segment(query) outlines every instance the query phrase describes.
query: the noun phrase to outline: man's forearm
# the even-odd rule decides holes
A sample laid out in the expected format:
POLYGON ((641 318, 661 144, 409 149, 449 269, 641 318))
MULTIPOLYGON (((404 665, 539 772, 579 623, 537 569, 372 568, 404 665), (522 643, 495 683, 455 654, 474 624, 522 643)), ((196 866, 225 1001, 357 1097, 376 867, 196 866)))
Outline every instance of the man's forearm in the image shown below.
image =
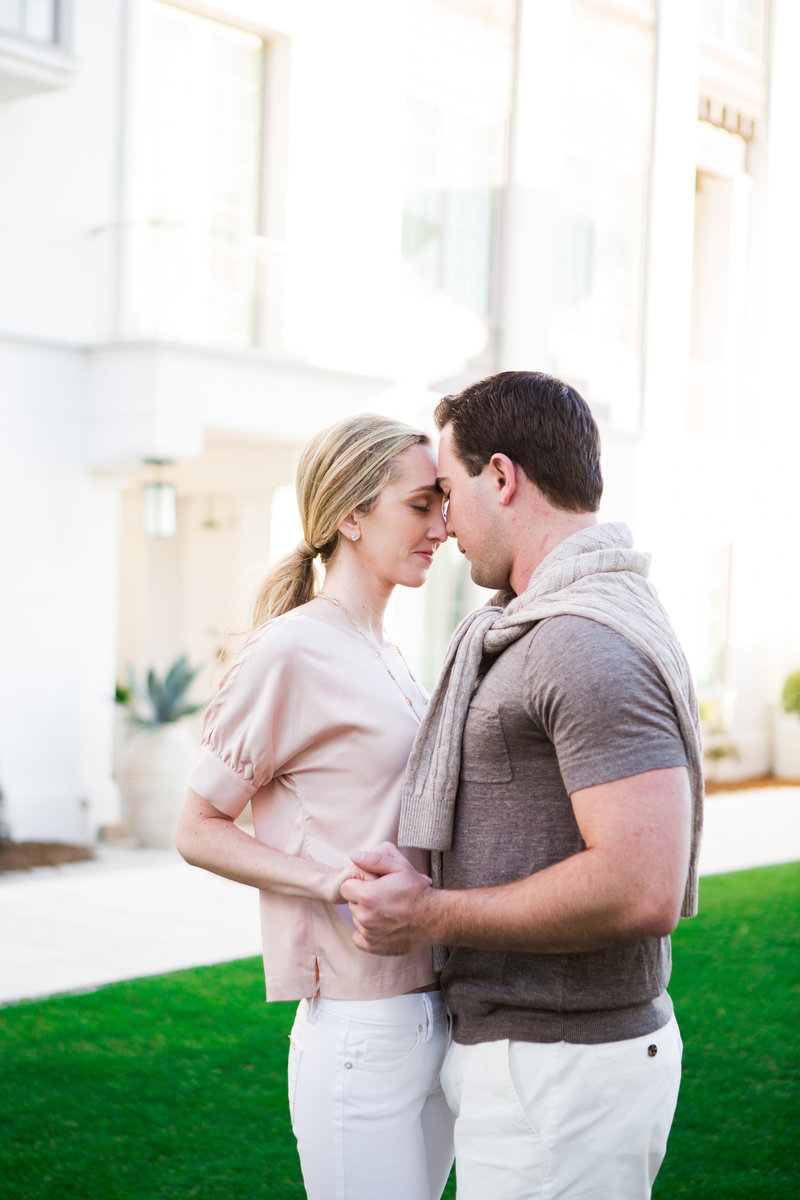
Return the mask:
POLYGON ((429 943, 479 948, 546 953, 564 953, 589 951, 642 936, 663 936, 670 933, 677 921, 648 903, 647 887, 643 884, 637 902, 625 889, 612 886, 601 865, 592 861, 592 852, 585 851, 520 881, 499 886, 458 890, 431 890, 425 897, 415 924, 429 943))
POLYGON ((551 953, 587 951, 639 937, 668 935, 679 920, 689 861, 691 795, 686 768, 666 768, 574 792, 571 801, 586 849, 517 882, 497 887, 442 893, 430 903, 432 931, 442 944, 551 953))

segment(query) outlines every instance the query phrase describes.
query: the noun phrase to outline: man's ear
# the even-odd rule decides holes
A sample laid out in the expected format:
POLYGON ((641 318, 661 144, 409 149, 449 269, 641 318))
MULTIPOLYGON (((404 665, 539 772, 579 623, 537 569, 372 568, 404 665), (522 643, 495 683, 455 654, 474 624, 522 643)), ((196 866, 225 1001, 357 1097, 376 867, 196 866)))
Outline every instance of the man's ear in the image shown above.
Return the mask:
POLYGON ((496 490, 501 505, 508 505, 512 499, 518 487, 518 469, 512 460, 503 453, 494 453, 491 458, 488 465, 493 486, 496 490))

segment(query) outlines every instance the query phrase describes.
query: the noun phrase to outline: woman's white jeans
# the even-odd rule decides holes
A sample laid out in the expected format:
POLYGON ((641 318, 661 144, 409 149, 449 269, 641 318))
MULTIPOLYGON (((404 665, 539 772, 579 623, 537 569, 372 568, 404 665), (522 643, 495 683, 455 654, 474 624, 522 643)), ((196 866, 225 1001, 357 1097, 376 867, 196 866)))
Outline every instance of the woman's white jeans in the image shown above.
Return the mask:
POLYGON ((664 1156, 680 1084, 682 1042, 674 1016, 663 1028, 644 1037, 600 1045, 551 1044, 498 1041, 469 1046, 452 1043, 442 1073, 442 1084, 456 1116, 455 1141, 459 1200, 646 1200, 664 1156))
POLYGON ((290 1112, 309 1200, 439 1200, 453 1161, 453 1118, 440 1087, 439 1074, 448 1043, 447 1019, 441 992, 430 992, 373 1001, 343 1001, 317 998, 300 1002, 292 1031, 288 1073, 290 1112))

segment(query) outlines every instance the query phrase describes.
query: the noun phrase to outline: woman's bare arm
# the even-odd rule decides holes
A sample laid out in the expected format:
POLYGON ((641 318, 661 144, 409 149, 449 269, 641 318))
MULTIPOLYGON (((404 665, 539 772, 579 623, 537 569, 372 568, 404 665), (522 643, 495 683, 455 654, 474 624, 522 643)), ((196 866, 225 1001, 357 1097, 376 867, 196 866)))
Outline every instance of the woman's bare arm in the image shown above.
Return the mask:
POLYGON ((356 873, 353 863, 343 868, 329 866, 310 859, 281 852, 258 841, 202 796, 189 788, 184 801, 176 831, 175 844, 182 857, 191 865, 203 868, 224 877, 256 888, 286 895, 319 899, 335 904, 345 903, 339 891, 341 884, 356 873))

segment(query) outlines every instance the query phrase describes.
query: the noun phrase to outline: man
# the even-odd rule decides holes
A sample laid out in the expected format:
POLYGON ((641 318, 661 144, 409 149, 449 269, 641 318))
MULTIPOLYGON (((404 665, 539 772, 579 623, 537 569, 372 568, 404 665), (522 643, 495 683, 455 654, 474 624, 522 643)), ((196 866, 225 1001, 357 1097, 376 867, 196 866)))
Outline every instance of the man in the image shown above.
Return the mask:
POLYGON ((373 953, 396 954, 427 943, 444 949, 441 979, 454 1029, 441 1083, 456 1115, 456 1162, 460 1200, 587 1197, 646 1198, 664 1155, 679 1088, 681 1043, 669 996, 670 935, 680 916, 696 912, 696 864, 702 805, 702 774, 696 703, 686 662, 647 577, 648 557, 633 550, 626 526, 596 523, 602 486, 597 428, 586 403, 571 387, 542 373, 504 372, 441 400, 435 414, 441 434, 438 471, 447 506, 447 529, 470 562, 474 581, 504 593, 495 603, 467 616, 456 631, 409 764, 399 843, 432 849, 434 887, 390 845, 353 856, 364 877, 341 888, 353 911, 355 944, 373 953))

